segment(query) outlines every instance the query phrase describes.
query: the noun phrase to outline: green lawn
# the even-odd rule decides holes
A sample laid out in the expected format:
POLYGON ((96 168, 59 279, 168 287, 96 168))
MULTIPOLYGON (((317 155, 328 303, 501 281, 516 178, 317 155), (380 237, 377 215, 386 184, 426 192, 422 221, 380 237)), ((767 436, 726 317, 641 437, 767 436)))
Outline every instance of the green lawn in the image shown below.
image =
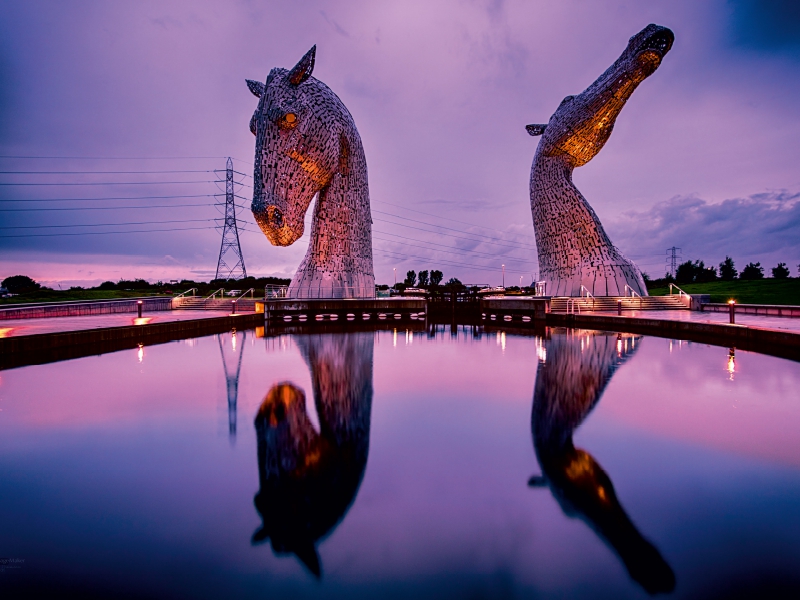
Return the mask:
MULTIPOLYGON (((753 280, 717 281, 707 283, 683 284, 679 287, 689 294, 710 294, 712 303, 724 302, 733 299, 742 304, 759 304, 800 305, 800 278, 782 279, 770 279, 753 280)), ((657 296, 669 294, 669 288, 648 288, 650 295, 657 296)))
POLYGON ((52 302, 82 300, 119 299, 150 296, 170 296, 173 294, 163 294, 156 292, 141 290, 126 291, 114 290, 37 290, 39 291, 22 294, 8 298, 0 298, 0 305, 21 303, 52 302))

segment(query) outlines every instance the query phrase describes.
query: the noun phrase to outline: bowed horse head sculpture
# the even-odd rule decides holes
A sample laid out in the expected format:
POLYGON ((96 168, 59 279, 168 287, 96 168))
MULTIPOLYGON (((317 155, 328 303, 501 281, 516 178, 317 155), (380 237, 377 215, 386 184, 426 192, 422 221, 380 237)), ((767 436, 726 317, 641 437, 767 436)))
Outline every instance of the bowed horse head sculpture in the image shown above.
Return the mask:
POLYGON ((290 297, 357 297, 372 296, 374 292, 370 209, 366 162, 361 140, 352 117, 342 102, 325 84, 311 76, 314 68, 316 46, 312 48, 291 70, 273 68, 264 83, 247 80, 249 90, 260 99, 249 127, 256 138, 252 210, 255 220, 270 242, 276 246, 289 246, 303 235, 305 214, 313 198, 318 197, 313 219, 309 248, 290 285, 290 297))
POLYGON ((651 24, 632 37, 623 53, 595 82, 578 96, 566 96, 547 124, 527 125, 529 135, 542 136, 533 161, 530 184, 531 203, 541 273, 549 295, 579 296, 583 286, 596 296, 620 296, 635 292, 643 296, 648 294, 638 267, 623 256, 611 242, 594 211, 572 182, 572 169, 586 164, 601 150, 610 136, 619 113, 638 85, 654 73, 673 44, 674 34, 667 28, 651 24))

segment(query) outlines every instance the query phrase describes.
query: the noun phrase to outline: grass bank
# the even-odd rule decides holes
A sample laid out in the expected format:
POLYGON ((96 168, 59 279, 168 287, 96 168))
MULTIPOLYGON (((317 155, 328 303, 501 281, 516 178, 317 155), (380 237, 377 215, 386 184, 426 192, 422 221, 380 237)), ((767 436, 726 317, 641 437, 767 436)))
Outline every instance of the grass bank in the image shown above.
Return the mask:
MULTIPOLYGON (((771 279, 752 280, 718 281, 705 283, 681 284, 680 288, 689 294, 710 294, 712 303, 725 302, 733 298, 737 303, 749 304, 800 305, 800 278, 782 279, 771 279)), ((660 287, 658 288, 648 288, 650 295, 657 296, 666 295, 670 292, 668 288, 660 287)))
POLYGON ((0 305, 45 302, 58 302, 82 300, 94 300, 117 299, 152 296, 172 296, 172 293, 160 293, 156 291, 138 290, 94 290, 39 290, 21 294, 7 298, 0 298, 0 305))

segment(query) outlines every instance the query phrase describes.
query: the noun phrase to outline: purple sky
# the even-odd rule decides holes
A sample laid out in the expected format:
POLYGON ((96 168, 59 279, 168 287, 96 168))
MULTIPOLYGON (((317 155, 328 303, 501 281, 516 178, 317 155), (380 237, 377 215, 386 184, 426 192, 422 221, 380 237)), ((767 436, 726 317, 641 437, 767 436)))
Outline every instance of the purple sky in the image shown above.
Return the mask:
MULTIPOLYGON (((233 156, 236 170, 251 175, 255 141, 247 126, 257 102, 244 83, 245 78, 264 80, 272 66, 292 67, 313 43, 318 45, 315 75, 337 93, 353 115, 366 149, 374 223, 376 281, 392 283, 393 269, 439 269, 466 282, 499 284, 501 262, 506 264, 506 283, 528 282, 537 268, 528 190, 530 167, 537 141, 526 134, 524 124, 546 122, 564 96, 582 91, 621 54, 629 37, 651 22, 673 28, 677 41, 659 70, 639 87, 620 116, 609 143, 591 163, 575 171, 574 181, 598 213, 614 243, 654 277, 663 273, 665 248, 680 245, 683 257, 717 263, 730 253, 740 268, 753 259, 771 267, 783 260, 797 273, 800 244, 800 9, 787 0, 687 1, 471 1, 403 2, 0 2, 0 156, 69 158, 0 158, 0 277, 22 272, 46 283, 85 284, 124 277, 210 279, 214 274, 220 238, 213 226, 213 173, 74 174, 78 171, 211 170, 224 167, 224 156, 233 156), (182 229, 180 232, 55 236, 51 234, 154 229, 182 229), (22 211, 17 209, 166 205, 162 208, 22 211), (113 198, 138 200, 37 202, 47 198, 113 198), (7 185, 7 183, 113 183, 109 185, 7 185), (43 225, 145 223, 41 229, 43 225), (51 175, 13 174, 7 171, 70 171, 51 175), (154 195, 200 197, 151 199, 154 195)), ((273 248, 260 232, 240 234, 249 274, 290 276, 305 252, 307 235, 290 248, 273 248)), ((242 204, 249 207, 250 188, 241 188, 242 204)), ((248 209, 239 215, 252 222, 248 209)))

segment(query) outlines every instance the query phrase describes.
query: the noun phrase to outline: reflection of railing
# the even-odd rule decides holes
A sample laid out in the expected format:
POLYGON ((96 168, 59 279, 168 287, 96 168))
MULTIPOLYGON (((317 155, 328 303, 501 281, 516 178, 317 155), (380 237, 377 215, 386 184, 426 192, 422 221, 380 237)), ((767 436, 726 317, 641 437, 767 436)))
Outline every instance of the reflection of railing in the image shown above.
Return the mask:
POLYGON ((204 299, 204 301, 210 300, 216 298, 217 294, 221 297, 219 298, 224 299, 224 288, 219 288, 219 289, 215 291, 204 299))
POLYGON ((625 284, 625 291, 627 296, 629 291, 632 298, 634 297, 638 297, 639 299, 639 307, 641 310, 642 306, 642 296, 627 284, 625 284))
POLYGON ((580 292, 581 297, 583 297, 584 291, 585 293, 587 298, 591 297, 592 299, 592 310, 596 309, 595 308, 595 298, 593 294, 583 285, 581 285, 580 292))
POLYGON ((192 293, 192 296, 195 296, 198 289, 199 288, 192 288, 173 297, 176 299, 179 298, 182 298, 190 292, 192 293))
POLYGON ((691 306, 691 296, 685 292, 680 288, 676 285, 670 282, 669 287, 669 291, 670 289, 669 295, 673 295, 673 288, 678 290, 679 299, 687 305, 691 306), (686 300, 683 300, 685 296, 686 300))

